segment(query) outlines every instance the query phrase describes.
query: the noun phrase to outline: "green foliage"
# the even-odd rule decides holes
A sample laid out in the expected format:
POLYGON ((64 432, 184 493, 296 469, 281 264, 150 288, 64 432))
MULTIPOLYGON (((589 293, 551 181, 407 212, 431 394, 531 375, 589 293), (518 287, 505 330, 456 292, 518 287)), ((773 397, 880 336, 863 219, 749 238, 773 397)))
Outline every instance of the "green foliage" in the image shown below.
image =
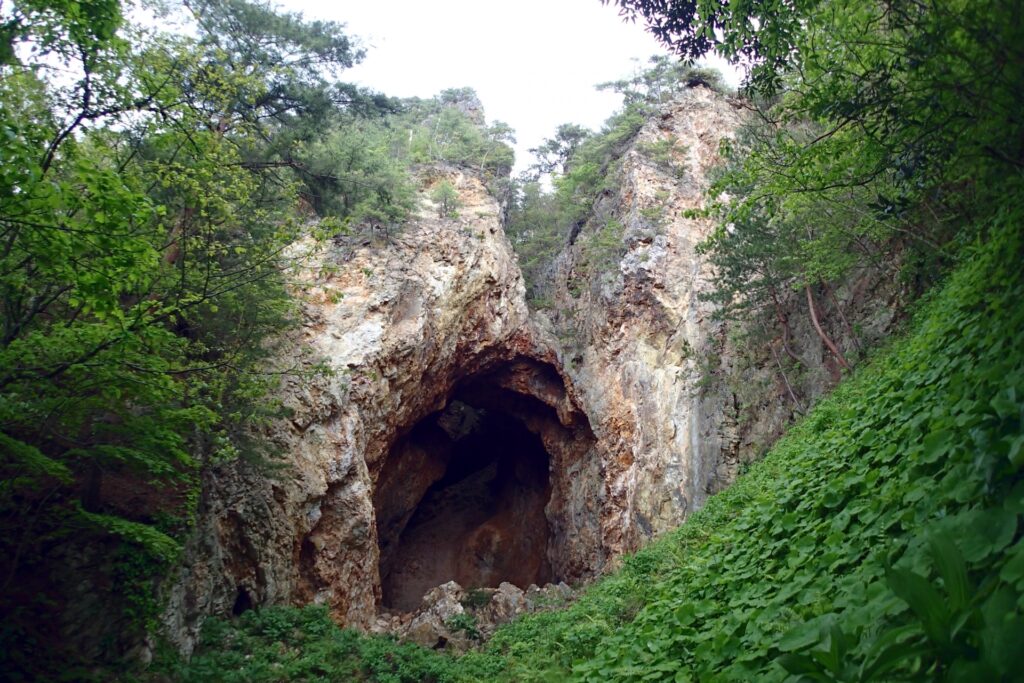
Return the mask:
POLYGON ((492 599, 491 593, 486 590, 477 588, 467 590, 465 597, 460 602, 464 608, 475 609, 483 607, 490 603, 492 599))
POLYGON ((457 217, 457 210, 460 204, 458 193, 449 180, 443 179, 435 185, 430 194, 431 200, 436 204, 438 216, 442 218, 453 218, 457 217))
POLYGON ((652 33, 663 43, 686 60, 698 59, 712 52, 752 67, 753 80, 760 88, 773 89, 778 87, 779 72, 792 65, 794 51, 808 13, 812 8, 829 5, 818 0, 773 0, 766 2, 732 2, 722 0, 602 0, 602 4, 614 4, 621 8, 620 15, 634 22, 638 16, 646 19, 652 33))
POLYGON ((448 656, 410 644, 399 644, 391 638, 366 636, 351 630, 340 630, 331 620, 325 607, 310 606, 305 608, 276 607, 258 611, 248 611, 236 620, 227 621, 212 619, 205 624, 200 645, 188 664, 173 660, 158 663, 157 667, 178 680, 192 682, 242 683, 335 680, 398 683, 444 682, 455 680, 456 661, 448 656))
MULTIPOLYGON (((610 189, 616 178, 617 161, 645 121, 645 117, 637 110, 625 109, 609 118, 601 132, 580 142, 571 156, 564 163, 565 172, 552 178, 554 193, 545 193, 537 181, 524 180, 510 210, 507 231, 519 257, 531 298, 536 301, 543 299, 545 273, 552 259, 585 224, 601 191, 610 189)), ((602 245, 591 250, 592 263, 596 266, 607 265, 605 256, 617 247, 606 243, 617 234, 621 237, 621 229, 617 232, 606 223, 597 240, 602 245)))
MULTIPOLYGON (((469 88, 447 91, 429 100, 415 98, 391 103, 391 111, 367 119, 350 113, 335 115, 325 129, 297 145, 289 164, 305 184, 303 195, 318 213, 342 219, 344 229, 367 229, 391 235, 416 209, 416 187, 410 167, 420 164, 448 164, 466 166, 481 174, 495 186, 510 170, 514 157, 509 142, 514 142, 511 129, 501 121, 485 126, 481 105, 474 92, 469 88)), ((454 197, 449 197, 450 210, 455 211, 454 197)))
POLYGON ((685 153, 686 148, 675 135, 669 135, 654 142, 640 144, 636 147, 638 152, 657 166, 669 172, 678 176, 681 172, 677 163, 678 157, 685 153))
POLYGON ((719 72, 713 69, 699 68, 664 55, 656 55, 649 58, 646 66, 630 78, 599 84, 598 89, 614 91, 621 94, 626 108, 637 108, 649 114, 655 113, 660 106, 669 103, 680 93, 689 88, 700 86, 708 87, 722 94, 731 94, 719 72))
POLYGON ((94 53, 112 43, 123 21, 120 3, 115 0, 104 0, 82 3, 71 0, 23 0, 6 9, 3 16, 4 22, 0 27, 0 66, 20 64, 16 49, 19 43, 31 42, 39 50, 39 54, 66 58, 73 55, 94 53))
MULTIPOLYGON (((0 666, 11 676, 54 678, 76 655, 62 637, 59 613, 78 585, 90 580, 111 608, 95 629, 103 649, 151 624, 158 609, 153 583, 174 561, 197 504, 202 473, 221 461, 238 458, 264 464, 274 453, 256 434, 281 409, 267 393, 291 367, 268 370, 279 334, 293 323, 294 305, 285 286, 297 266, 288 247, 314 232, 297 219, 299 199, 310 185, 295 159, 301 145, 346 120, 357 129, 357 90, 327 82, 327 73, 350 66, 360 56, 334 24, 310 24, 255 3, 191 3, 199 20, 194 37, 175 36, 124 24, 118 3, 16 3, 3 9, 4 35, 20 47, 0 60, 0 135, 5 139, 0 167, 0 499, 0 608, 7 615, 0 666), (68 578, 57 571, 62 562, 89 562, 88 576, 68 578)), ((366 177, 395 176, 370 156, 359 159, 366 177)), ((364 195, 342 217, 370 214, 364 195)))
POLYGON ((622 223, 614 218, 609 218, 597 229, 587 234, 583 242, 583 266, 589 274, 600 274, 609 272, 616 265, 623 254, 624 248, 622 239, 624 231, 622 223))
POLYGON ((294 162, 294 145, 314 140, 341 117, 370 118, 395 111, 399 105, 395 100, 337 80, 338 74, 362 60, 365 54, 348 36, 343 25, 332 22, 305 20, 301 14, 284 12, 270 4, 245 0, 188 0, 183 3, 200 34, 199 46, 206 64, 215 69, 246 65, 259 65, 259 83, 240 88, 229 96, 222 92, 216 106, 229 109, 240 118, 269 132, 253 151, 253 161, 289 164, 294 162))
POLYGON ((320 627, 296 626, 296 620, 316 609, 248 613, 232 625, 215 622, 185 680, 231 680, 295 679, 304 675, 372 680, 383 651, 391 667, 417 661, 409 675, 429 680, 590 681, 897 681, 1009 681, 1018 679, 1016 654, 1024 643, 1024 545, 1022 541, 1024 441, 1024 342, 1017 333, 1024 325, 1024 275, 1018 266, 1024 256, 1023 210, 1001 211, 986 228, 991 240, 974 248, 944 288, 920 308, 911 333, 881 353, 822 402, 760 461, 677 530, 624 560, 620 570, 590 586, 568 609, 531 614, 499 629, 483 650, 455 659, 382 640, 341 635, 324 619, 320 627), (272 613, 281 626, 262 626, 272 613))
POLYGON ((393 230, 408 218, 415 207, 415 187, 408 168, 408 161, 399 150, 400 141, 408 135, 384 119, 345 121, 299 150, 298 155, 303 164, 303 171, 311 177, 309 199, 319 213, 338 216, 351 225, 377 227, 393 230))
POLYGON ((573 157, 581 144, 594 133, 578 124, 559 124, 553 138, 547 139, 539 146, 528 151, 535 156, 536 160, 531 169, 531 180, 535 181, 545 175, 557 173, 564 174, 567 170, 567 164, 573 157))
POLYGON ((509 144, 514 142, 513 131, 507 124, 497 121, 487 127, 483 120, 483 109, 475 92, 469 88, 445 91, 435 98, 428 100, 413 98, 403 102, 404 113, 400 123, 407 131, 406 153, 413 163, 446 163, 474 168, 490 178, 502 178, 508 175, 514 161, 514 153, 509 144))
POLYGON ((868 268, 884 274, 902 267, 904 283, 917 295, 951 266, 993 207, 1001 207, 1024 163, 1020 118, 1024 78, 1021 27, 1016 3, 1000 0, 940 3, 798 2, 782 12, 772 3, 756 6, 705 0, 653 3, 642 0, 617 1, 628 15, 644 15, 659 38, 685 56, 698 57, 696 50, 713 47, 726 57, 753 65, 748 92, 758 113, 723 150, 728 161, 709 196, 718 200, 709 213, 720 226, 702 247, 717 269, 715 299, 726 313, 751 320, 763 309, 777 307, 787 291, 840 282, 868 268))
POLYGON ((477 627, 477 622, 476 617, 472 614, 464 612, 453 616, 445 624, 454 631, 461 631, 469 638, 475 640, 480 640, 480 633, 477 627))
POLYGON ((463 163, 496 175, 512 164, 511 130, 501 122, 486 127, 472 91, 451 91, 433 100, 402 103, 336 80, 363 56, 337 23, 306 21, 260 2, 190 0, 182 5, 193 29, 177 35, 125 23, 118 2, 18 2, 0 7, 0 370, 0 610, 11 616, 1 633, 0 666, 11 676, 52 678, 76 657, 58 614, 87 581, 110 608, 95 627, 96 650, 115 658, 141 629, 152 626, 158 605, 153 586, 172 565, 195 512, 204 475, 223 462, 241 458, 273 477, 275 453, 260 429, 285 412, 271 393, 283 374, 304 375, 321 371, 284 366, 278 345, 297 316, 287 284, 324 237, 358 226, 389 233, 416 208, 411 163, 463 163), (87 576, 60 575, 58 565, 87 563, 87 576), (314 227, 303 216, 311 207, 323 220, 314 227), (423 154, 412 149, 421 137, 430 144, 423 154))
POLYGON ((1024 378, 1024 346, 1015 331, 1024 326, 1021 210, 1004 211, 986 227, 993 241, 977 248, 944 289, 919 311, 916 328, 828 397, 731 488, 712 499, 681 528, 628 560, 621 572, 596 584, 568 611, 529 616, 499 631, 486 650, 508 668, 507 680, 1014 680, 1013 654, 1024 642, 1021 626, 1024 595, 1019 548, 1024 404, 1018 388, 1024 378))
POLYGON ((553 196, 544 191, 539 182, 523 179, 517 186, 506 225, 506 232, 512 244, 527 287, 527 299, 534 306, 543 301, 546 271, 553 259, 565 244, 564 227, 556 220, 553 196))
MULTIPOLYGON (((526 280, 529 298, 534 305, 545 301, 546 278, 554 256, 572 241, 579 240, 583 243, 584 265, 587 277, 604 274, 622 254, 622 225, 618 218, 603 216, 593 219, 595 203, 602 194, 616 189, 620 159, 650 116, 685 89, 700 86, 719 87, 720 75, 673 62, 664 57, 652 57, 647 67, 630 79, 602 84, 600 88, 613 90, 623 96, 623 108, 606 121, 601 131, 595 134, 571 123, 559 126, 554 137, 533 150, 539 159, 528 174, 519 179, 512 197, 507 228, 526 280), (549 175, 554 192, 545 192, 538 179, 549 175)), ((669 138, 639 147, 643 154, 672 174, 680 171, 674 160, 685 151, 677 139, 669 138)), ((651 219, 652 227, 659 221, 651 219)))

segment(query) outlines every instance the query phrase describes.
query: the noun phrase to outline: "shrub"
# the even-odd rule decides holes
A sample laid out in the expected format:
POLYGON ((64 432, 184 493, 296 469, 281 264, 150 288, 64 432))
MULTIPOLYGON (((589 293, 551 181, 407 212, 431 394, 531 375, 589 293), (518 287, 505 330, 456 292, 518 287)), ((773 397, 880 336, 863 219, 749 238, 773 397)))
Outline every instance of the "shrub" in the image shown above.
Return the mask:
POLYGON ((456 218, 458 214, 457 210, 461 203, 460 202, 458 193, 452 184, 447 180, 442 180, 434 186, 431 192, 430 197, 437 207, 438 216, 442 218, 456 218))

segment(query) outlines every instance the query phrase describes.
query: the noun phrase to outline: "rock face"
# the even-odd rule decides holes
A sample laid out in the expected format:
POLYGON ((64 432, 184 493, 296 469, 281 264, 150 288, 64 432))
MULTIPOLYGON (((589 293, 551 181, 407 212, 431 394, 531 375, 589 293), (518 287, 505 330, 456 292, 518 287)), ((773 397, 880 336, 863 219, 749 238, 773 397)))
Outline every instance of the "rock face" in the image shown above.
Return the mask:
MULTIPOLYGON (((615 192, 607 192, 596 201, 591 215, 553 265, 552 311, 538 315, 539 326, 558 341, 559 359, 579 392, 579 401, 608 460, 602 465, 606 499, 601 520, 603 547, 610 556, 636 549, 649 538, 674 527, 713 494, 733 482, 742 464, 759 456, 782 432, 795 410, 776 365, 777 341, 769 339, 751 355, 750 345, 738 346, 734 338, 748 332, 719 320, 706 296, 713 289, 711 266, 695 249, 713 227, 712 220, 687 217, 689 210, 704 208, 710 170, 719 163, 720 140, 733 137, 746 111, 742 102, 721 95, 706 87, 692 87, 645 124, 621 159, 615 192)), ((800 349, 806 369, 797 390, 808 400, 826 391, 841 377, 795 295, 781 302, 794 336, 789 345, 800 349)), ((865 326, 863 336, 869 343, 886 335, 894 315, 877 291, 883 279, 868 273, 834 295, 865 326)), ((830 335, 847 349, 855 343, 831 314, 830 335)))
POLYGON ((554 609, 567 605, 573 597, 572 589, 564 583, 548 584, 543 587, 531 584, 525 591, 511 583, 503 582, 496 588, 482 588, 466 591, 456 582, 450 581, 427 592, 416 611, 400 614, 382 614, 369 630, 376 633, 387 633, 432 649, 444 648, 458 652, 463 652, 489 638, 500 625, 507 623, 525 613, 554 609))
MULTIPOLYGON (((282 367, 325 365, 331 372, 310 377, 287 376, 281 391, 292 416, 266 435, 279 447, 285 465, 274 478, 240 461, 223 467, 206 480, 197 528, 180 571, 169 581, 165 631, 184 652, 190 651, 203 618, 267 604, 326 604, 341 624, 396 630, 415 640, 431 640, 460 609, 464 591, 492 590, 489 624, 517 614, 530 599, 529 585, 586 580, 603 571, 609 561, 678 523, 736 475, 739 466, 778 433, 793 411, 766 357, 750 363, 739 357, 723 325, 700 295, 710 287, 710 272, 694 248, 711 227, 707 221, 683 218, 681 211, 702 206, 709 168, 716 164, 720 140, 733 134, 742 117, 738 104, 704 87, 693 88, 644 127, 621 161, 619 191, 598 198, 592 218, 555 262, 555 313, 529 313, 515 256, 501 228, 500 207, 473 173, 451 167, 424 170, 420 213, 399 235, 341 239, 317 258, 303 281, 304 325, 282 367), (458 189, 459 217, 440 217, 427 198, 432 187, 445 178, 458 189), (620 225, 622 248, 597 269, 594 234, 620 225)), ((821 353, 808 326, 793 325, 806 354, 821 353)), ((855 298, 853 286, 837 299, 855 298)))
POLYGON ((476 177, 451 167, 425 172, 420 214, 401 234, 384 240, 343 240, 317 258, 304 282, 305 322, 288 363, 327 365, 331 374, 286 380, 282 391, 292 416, 269 435, 284 455, 285 466, 275 479, 240 462, 224 467, 206 481, 197 529, 180 572, 170 583, 165 629, 182 650, 190 651, 202 618, 274 603, 326 603, 339 623, 369 627, 386 599, 406 608, 416 606, 427 589, 457 577, 468 586, 495 586, 508 579, 526 586, 556 577, 577 580, 599 572, 604 560, 597 525, 603 494, 600 450, 570 383, 557 366, 555 351, 532 333, 521 276, 499 221, 499 206, 476 177), (431 187, 445 178, 460 192, 459 218, 441 218, 427 198, 431 187))
POLYGON ((690 89, 642 129, 620 162, 618 192, 600 197, 589 222, 555 262, 555 311, 550 327, 557 338, 569 340, 561 349, 563 364, 569 368, 595 432, 609 453, 604 479, 610 503, 601 524, 604 543, 613 554, 637 548, 644 539, 674 526, 704 501, 718 463, 735 455, 738 439, 733 412, 723 392, 702 390, 701 362, 712 354, 723 354, 723 326, 712 319, 713 309, 699 297, 710 289, 710 271, 694 248, 711 230, 710 220, 682 218, 682 211, 704 207, 708 171, 718 162, 719 140, 732 136, 742 117, 737 105, 705 87, 690 89), (611 232, 623 249, 603 255, 595 245, 602 231, 611 232), (660 143, 663 151, 655 161, 647 151, 660 143))

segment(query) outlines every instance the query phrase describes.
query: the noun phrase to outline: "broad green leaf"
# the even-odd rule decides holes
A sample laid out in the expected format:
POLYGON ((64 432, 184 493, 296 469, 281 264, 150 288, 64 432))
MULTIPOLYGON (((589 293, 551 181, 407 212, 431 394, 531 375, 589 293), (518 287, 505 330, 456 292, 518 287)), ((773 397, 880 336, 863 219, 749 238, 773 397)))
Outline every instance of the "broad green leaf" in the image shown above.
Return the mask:
POLYGON ((806 677, 813 681, 818 681, 822 683, 833 683, 834 679, 822 665, 815 659, 806 655, 793 653, 788 653, 779 657, 777 661, 784 669, 792 675, 806 677))
POLYGON ((1001 570, 999 575, 1002 580, 1012 585, 1016 585, 1019 589, 1024 587, 1024 554, 1024 541, 1018 541, 1007 553, 1008 560, 1001 570))
POLYGON ((884 675, 924 655, 929 649, 927 645, 921 641, 922 631, 916 624, 902 627, 885 629, 873 644, 862 663, 859 680, 866 681, 885 680, 884 675))
POLYGON ((905 569, 893 568, 887 572, 886 579, 890 587, 899 598, 908 604, 913 612, 921 622, 922 628, 931 641, 941 647, 948 647, 950 640, 950 615, 943 598, 935 588, 926 578, 905 569))
POLYGON ((949 448, 952 436, 951 432, 944 430, 942 431, 934 432, 925 437, 922 443, 922 461, 926 463, 934 463, 946 454, 949 448))
POLYGON ((935 562, 938 573, 942 579, 949 601, 950 610, 955 613, 963 609, 967 604, 972 592, 968 581, 966 565, 962 555, 949 537, 941 533, 934 533, 930 539, 929 543, 932 556, 935 562))
POLYGON ((1024 466, 1024 434, 1015 437, 1011 437, 1007 454, 1008 459, 1013 466, 1017 468, 1024 466))
POLYGON ((1012 512, 999 508, 991 508, 986 510, 975 510, 965 516, 967 523, 961 545, 964 557, 969 562, 978 562, 992 554, 1000 551, 1012 541, 1017 527, 1017 516, 1012 512))
POLYGON ((821 641, 822 637, 822 623, 817 619, 799 624, 792 628, 783 635, 778 643, 779 649, 783 652, 791 652, 798 651, 817 643, 821 641))

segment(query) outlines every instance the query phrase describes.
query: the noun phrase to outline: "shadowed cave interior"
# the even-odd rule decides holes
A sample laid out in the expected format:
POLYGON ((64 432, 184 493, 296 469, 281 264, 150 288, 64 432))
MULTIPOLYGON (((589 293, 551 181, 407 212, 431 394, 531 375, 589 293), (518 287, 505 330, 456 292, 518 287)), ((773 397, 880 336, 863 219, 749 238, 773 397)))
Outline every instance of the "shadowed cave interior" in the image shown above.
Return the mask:
POLYGON ((549 478, 550 457, 538 435, 530 431, 522 419, 524 409, 543 413, 551 410, 534 398, 493 389, 458 393, 443 410, 424 418, 392 449, 376 489, 375 499, 381 555, 382 605, 392 610, 411 611, 420 605, 423 595, 432 588, 453 579, 465 588, 495 587, 505 580, 523 588, 555 580, 547 553, 552 531, 544 510, 552 494, 549 478))

